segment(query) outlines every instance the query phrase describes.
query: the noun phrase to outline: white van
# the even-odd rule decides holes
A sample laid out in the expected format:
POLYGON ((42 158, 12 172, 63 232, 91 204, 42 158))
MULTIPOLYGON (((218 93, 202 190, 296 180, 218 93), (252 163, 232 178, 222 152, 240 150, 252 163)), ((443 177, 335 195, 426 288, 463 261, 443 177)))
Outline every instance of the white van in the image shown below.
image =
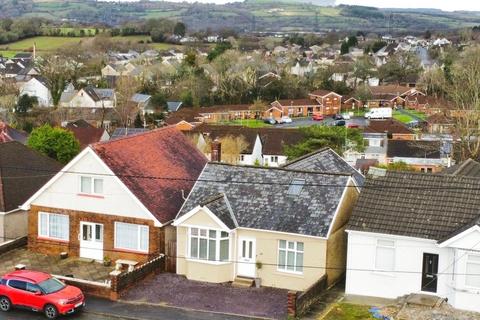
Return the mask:
POLYGON ((379 108, 375 108, 365 113, 364 117, 367 119, 381 119, 392 118, 392 108, 386 107, 381 107, 379 108))

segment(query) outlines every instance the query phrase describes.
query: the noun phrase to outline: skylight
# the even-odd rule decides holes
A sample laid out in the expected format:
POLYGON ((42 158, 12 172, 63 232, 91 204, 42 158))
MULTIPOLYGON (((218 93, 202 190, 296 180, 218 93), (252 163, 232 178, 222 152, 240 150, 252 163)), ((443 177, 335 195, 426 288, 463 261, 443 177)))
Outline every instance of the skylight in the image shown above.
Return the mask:
POLYGON ((293 179, 289 187, 287 194, 290 195, 299 195, 301 192, 305 183, 305 179, 293 179))

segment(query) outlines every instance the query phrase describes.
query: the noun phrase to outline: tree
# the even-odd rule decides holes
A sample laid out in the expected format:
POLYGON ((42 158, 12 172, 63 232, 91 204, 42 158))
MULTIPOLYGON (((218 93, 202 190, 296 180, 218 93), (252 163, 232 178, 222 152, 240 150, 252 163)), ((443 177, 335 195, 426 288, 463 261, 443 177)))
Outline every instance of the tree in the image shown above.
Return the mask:
POLYGON ((180 98, 182 102, 183 106, 188 107, 192 107, 193 105, 193 97, 191 91, 185 91, 181 94, 180 98))
POLYGON ((422 69, 419 58, 413 53, 409 52, 402 52, 395 55, 385 64, 379 68, 379 75, 382 80, 389 82, 405 82, 413 76, 418 76, 422 69))
POLYGON ((120 118, 121 125, 124 127, 128 126, 130 121, 131 121, 138 111, 137 105, 131 102, 130 100, 133 95, 139 91, 140 87, 140 83, 135 77, 124 76, 119 78, 116 83, 116 99, 117 97, 116 108, 117 114, 120 118))
POLYGON ((354 63, 354 69, 353 74, 356 79, 360 79, 361 81, 365 83, 369 78, 377 76, 376 75, 376 73, 375 66, 371 60, 369 56, 364 56, 360 58, 354 63))
POLYGON ((376 167, 389 170, 392 171, 409 171, 411 172, 416 171, 415 168, 402 161, 397 161, 399 162, 395 162, 384 165, 377 165, 376 167))
POLYGON ((303 141, 294 145, 287 145, 284 147, 284 151, 290 161, 291 160, 297 158, 309 153, 325 147, 330 147, 338 153, 342 155, 346 148, 352 148, 357 151, 361 152, 365 149, 362 132, 357 129, 350 129, 345 127, 325 126, 320 126, 317 125, 300 129, 305 137, 303 141))
POLYGON ((139 111, 136 115, 134 122, 134 127, 137 128, 143 128, 144 126, 143 127, 143 122, 141 118, 139 111))
POLYGON ((350 49, 350 48, 347 42, 343 41, 345 42, 342 42, 340 50, 341 51, 340 54, 343 55, 348 54, 350 49))
POLYGON ((54 128, 47 124, 33 130, 27 142, 28 146, 64 164, 68 163, 71 160, 80 152, 80 144, 71 131, 66 130, 62 128, 56 127, 54 128))
POLYGON ((222 161, 228 163, 233 164, 237 164, 239 160, 240 154, 247 149, 249 145, 244 136, 241 135, 236 137, 231 135, 226 136, 219 139, 221 143, 221 157, 222 161))
POLYGON ((374 42, 372 46, 371 47, 372 52, 375 53, 379 51, 381 49, 387 45, 387 43, 385 41, 379 40, 375 42, 374 42))
POLYGON ((15 113, 22 115, 24 115, 38 103, 37 98, 35 97, 30 97, 29 95, 25 94, 18 99, 15 109, 15 113))
POLYGON ((184 37, 186 32, 186 28, 185 24, 181 22, 177 22, 174 27, 173 33, 178 36, 183 37, 184 37))
POLYGON ((358 40, 356 36, 350 36, 349 38, 348 36, 348 40, 347 43, 349 47, 354 47, 358 45, 358 40))
POLYGON ((216 45, 209 53, 207 57, 208 61, 212 61, 226 51, 232 48, 232 46, 230 42, 220 42, 216 44, 216 45))

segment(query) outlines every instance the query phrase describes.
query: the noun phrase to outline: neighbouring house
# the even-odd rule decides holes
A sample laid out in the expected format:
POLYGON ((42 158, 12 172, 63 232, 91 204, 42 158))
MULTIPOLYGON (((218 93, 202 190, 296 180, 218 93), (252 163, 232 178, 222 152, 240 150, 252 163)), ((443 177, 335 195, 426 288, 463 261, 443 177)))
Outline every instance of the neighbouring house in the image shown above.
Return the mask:
POLYGON ((444 113, 440 112, 441 113, 436 113, 426 118, 427 126, 427 132, 433 134, 449 134, 453 132, 455 127, 455 122, 453 118, 449 117, 444 113))
POLYGON ((124 137, 148 132, 151 130, 147 128, 129 128, 117 127, 113 132, 110 137, 110 140, 113 140, 124 137))
POLYGON ((316 90, 308 94, 310 98, 315 100, 323 106, 323 115, 331 115, 336 114, 341 112, 341 106, 342 96, 332 91, 324 90, 316 90))
POLYGON ((320 104, 314 99, 286 99, 284 100, 277 100, 271 103, 271 107, 264 112, 264 117, 272 118, 278 121, 282 116, 297 117, 305 117, 310 116, 314 114, 325 114, 324 106, 320 104))
POLYGON ((363 137, 365 148, 362 152, 352 149, 347 149, 343 154, 345 161, 349 164, 357 169, 364 168, 366 163, 372 163, 358 160, 373 160, 380 164, 387 164, 387 155, 388 133, 364 132, 363 137))
POLYGON ((89 86, 76 92, 71 96, 71 100, 62 105, 63 107, 74 108, 104 109, 115 108, 116 104, 116 95, 114 89, 100 89, 89 86))
POLYGON ((109 141, 110 137, 107 131, 103 128, 98 128, 92 125, 84 120, 76 120, 78 121, 69 122, 64 126, 67 130, 71 131, 79 142, 82 150, 91 144, 104 141, 109 141))
POLYGON ((169 112, 177 112, 182 106, 183 102, 181 101, 168 101, 167 104, 167 108, 169 112))
POLYGON ((154 114, 156 109, 152 106, 151 101, 151 95, 136 93, 130 99, 129 103, 132 103, 135 107, 135 109, 140 111, 143 115, 148 114, 154 114))
POLYGON ((458 176, 462 176, 475 177, 479 178, 480 176, 480 163, 474 160, 469 158, 469 159, 445 169, 442 173, 455 175, 458 176))
POLYGON ((263 286, 283 288, 303 292, 325 275, 329 284, 335 283, 344 274, 346 239, 344 229, 358 195, 358 191, 350 174, 308 172, 277 168, 235 166, 217 163, 208 163, 173 223, 177 228, 177 273, 183 275, 192 280, 219 283, 259 278, 263 286))
POLYGON ((452 165, 452 160, 451 155, 452 149, 450 141, 440 141, 418 140, 413 141, 403 140, 389 140, 387 147, 387 163, 403 162, 414 168, 417 171, 433 173, 439 172, 452 165))
POLYGON ((356 186, 362 187, 364 180, 364 176, 347 162, 331 148, 326 147, 308 154, 288 162, 282 167, 288 169, 315 172, 342 173, 347 173, 351 174, 356 186))
POLYGON ((264 110, 252 110, 252 106, 247 104, 241 104, 239 105, 217 105, 209 107, 203 107, 198 110, 199 118, 198 116, 199 121, 206 123, 211 123, 226 122, 234 120, 239 120, 254 119, 261 118, 264 110))
POLYGON ((28 212, 19 207, 61 169, 62 165, 54 160, 16 141, 11 141, 0 143, 0 243, 18 238, 27 236, 28 222, 28 212))
POLYGON ((175 240, 175 229, 170 225, 184 202, 184 195, 188 194, 208 161, 188 140, 182 133, 173 127, 165 127, 145 133, 91 145, 86 148, 49 181, 22 206, 22 210, 29 210, 28 248, 32 251, 48 254, 58 254, 65 251, 70 255, 100 261, 107 257, 113 261, 121 259, 143 262, 166 252, 165 246, 171 246, 170 242, 175 240))
POLYGON ((386 298, 392 299, 411 293, 433 294, 447 299, 453 307, 480 312, 480 215, 478 209, 480 205, 480 182, 478 177, 472 177, 404 172, 393 172, 377 169, 374 174, 368 176, 347 227, 348 239, 348 250, 345 294, 386 298))
POLYGON ((129 62, 125 64, 118 63, 116 64, 109 64, 104 67, 101 71, 102 77, 107 78, 125 76, 139 76, 143 71, 142 67, 134 65, 133 63, 129 62))
POLYGON ((367 102, 368 108, 385 107, 391 107, 404 106, 407 98, 411 100, 418 96, 425 96, 425 93, 422 92, 415 88, 412 88, 408 86, 392 85, 384 85, 380 86, 368 86, 371 96, 371 97, 367 102))
POLYGON ((284 152, 284 146, 297 144, 303 141, 305 137, 303 133, 298 129, 286 128, 251 128, 240 126, 227 126, 202 124, 185 133, 194 140, 198 148, 211 160, 212 154, 213 141, 220 142, 220 151, 221 161, 232 164, 249 165, 256 165, 276 167, 283 165, 287 162, 287 157, 284 152), (244 144, 242 148, 241 144, 244 144))
POLYGON ((0 121, 0 143, 15 141, 19 142, 22 144, 26 144, 28 138, 28 134, 25 132, 15 129, 11 127, 6 123, 2 121, 0 121))
POLYGON ((394 119, 389 119, 385 120, 369 120, 367 126, 362 129, 365 134, 382 134, 387 133, 388 139, 399 140, 415 140, 416 136, 415 132, 402 123, 394 119))
POLYGON ((53 107, 53 101, 51 93, 46 82, 42 78, 38 77, 39 78, 32 78, 20 87, 19 96, 26 95, 37 98, 38 104, 41 107, 53 107))

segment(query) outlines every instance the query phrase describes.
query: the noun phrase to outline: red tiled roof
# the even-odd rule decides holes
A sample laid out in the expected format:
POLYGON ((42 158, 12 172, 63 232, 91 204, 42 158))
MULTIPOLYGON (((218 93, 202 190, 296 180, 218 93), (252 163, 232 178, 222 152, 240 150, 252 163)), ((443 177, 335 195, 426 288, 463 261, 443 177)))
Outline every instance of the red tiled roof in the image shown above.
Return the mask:
POLYGON ((387 132, 391 134, 411 134, 415 133, 402 123, 398 121, 393 119, 387 120, 370 120, 369 125, 364 128, 364 133, 383 133, 387 132))
POLYGON ((105 131, 105 129, 101 128, 97 128, 88 124, 84 126, 80 125, 76 125, 76 123, 69 123, 65 128, 73 133, 75 137, 79 142, 82 150, 90 144, 99 142, 101 138, 105 131))
POLYGON ((98 155, 129 189, 162 224, 169 222, 174 218, 184 202, 182 195, 182 189, 187 196, 207 162, 205 157, 182 133, 173 126, 169 126, 145 133, 126 137, 111 141, 98 143, 91 146, 98 155))
POLYGON ((331 93, 337 94, 335 92, 327 90, 319 89, 314 91, 310 93, 309 94, 309 95, 323 97, 331 93))
POLYGON ((410 87, 395 85, 384 85, 380 86, 370 86, 369 88, 373 96, 380 95, 387 95, 385 94, 394 95, 402 95, 407 92, 415 88, 410 88, 410 87))
POLYGON ((281 106, 320 106, 318 102, 316 100, 312 99, 284 99, 282 100, 277 100, 278 104, 279 102, 281 106))

